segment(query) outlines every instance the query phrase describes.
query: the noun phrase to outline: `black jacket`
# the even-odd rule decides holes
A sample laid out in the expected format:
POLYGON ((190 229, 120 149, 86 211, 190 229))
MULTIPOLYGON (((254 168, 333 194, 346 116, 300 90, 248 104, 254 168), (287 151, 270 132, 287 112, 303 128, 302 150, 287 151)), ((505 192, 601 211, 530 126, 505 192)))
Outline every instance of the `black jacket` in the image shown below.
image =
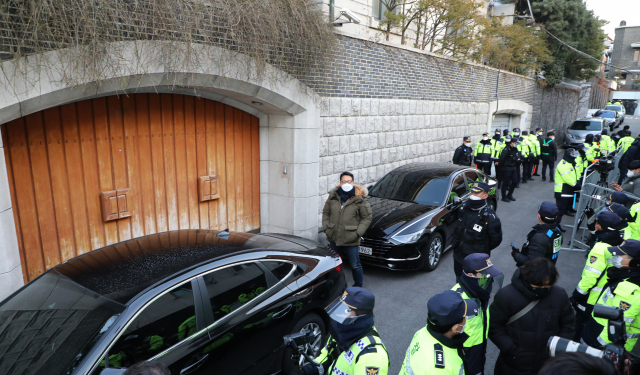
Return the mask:
POLYGON ((549 138, 547 138, 540 142, 541 152, 541 159, 547 161, 557 161, 557 147, 555 141, 549 138))
POLYGON ((456 149, 453 157, 452 162, 459 165, 471 166, 472 162, 473 154, 473 149, 470 147, 468 147, 463 144, 456 149))
POLYGON ((484 253, 490 255, 491 250, 499 246, 502 240, 501 223, 494 210, 485 206, 479 210, 470 209, 467 203, 458 212, 458 226, 455 231, 454 238, 459 241, 454 245, 454 257, 457 261, 462 262, 466 256, 475 253, 484 253))
POLYGON ((490 307, 490 318, 489 339, 499 348, 500 352, 494 371, 494 375, 536 375, 549 357, 546 348, 548 340, 551 336, 558 336, 568 339, 572 339, 574 334, 575 317, 566 292, 562 287, 556 285, 552 286, 549 293, 530 311, 519 319, 508 325, 508 319, 523 309, 532 301, 537 298, 533 292, 520 278, 520 268, 514 274, 510 284, 499 291, 490 307))
POLYGON ((520 267, 530 259, 542 257, 550 260, 555 264, 557 260, 558 253, 562 243, 562 234, 558 229, 555 224, 539 224, 534 226, 527 236, 527 242, 523 244, 520 252, 512 252, 512 256, 516 262, 517 267, 520 267))
POLYGON ((516 147, 510 147, 509 145, 503 149, 500 155, 499 160, 499 165, 500 171, 508 171, 515 170, 519 164, 518 159, 519 152, 516 147))
POLYGON ((632 144, 626 151, 620 160, 618 168, 626 170, 630 162, 636 160, 640 159, 640 139, 636 139, 632 144))

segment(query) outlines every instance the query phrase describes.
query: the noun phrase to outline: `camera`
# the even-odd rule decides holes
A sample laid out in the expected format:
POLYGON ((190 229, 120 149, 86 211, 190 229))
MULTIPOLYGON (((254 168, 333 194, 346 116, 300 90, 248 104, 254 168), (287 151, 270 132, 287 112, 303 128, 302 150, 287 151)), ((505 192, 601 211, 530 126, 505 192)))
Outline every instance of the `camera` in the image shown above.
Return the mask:
POLYGON ((615 164, 614 155, 609 153, 605 150, 600 150, 596 148, 595 151, 600 151, 602 155, 595 164, 595 169, 601 176, 605 176, 605 180, 609 172, 615 169, 615 164))
POLYGON ((624 369, 625 359, 629 357, 624 347, 626 340, 626 329, 624 319, 623 311, 616 307, 603 305, 595 305, 593 310, 594 316, 599 318, 608 319, 609 326, 602 329, 607 329, 611 343, 600 349, 593 348, 593 347, 556 336, 550 337, 547 346, 549 355, 553 357, 564 352, 583 352, 599 358, 604 358, 611 362, 621 375, 624 369))
MULTIPOLYGON (((310 330, 302 330, 301 332, 288 335, 283 337, 286 348, 287 347, 291 350, 293 362, 298 364, 301 356, 302 356, 309 362, 314 365, 318 366, 319 364, 312 359, 307 353, 308 350, 313 343, 318 340, 319 332, 315 333, 310 330)), ((318 354, 314 352, 314 356, 318 354)))
POLYGON ((353 23, 359 24, 361 23, 361 19, 354 14, 349 10, 348 9, 344 9, 340 11, 341 16, 343 16, 353 23))

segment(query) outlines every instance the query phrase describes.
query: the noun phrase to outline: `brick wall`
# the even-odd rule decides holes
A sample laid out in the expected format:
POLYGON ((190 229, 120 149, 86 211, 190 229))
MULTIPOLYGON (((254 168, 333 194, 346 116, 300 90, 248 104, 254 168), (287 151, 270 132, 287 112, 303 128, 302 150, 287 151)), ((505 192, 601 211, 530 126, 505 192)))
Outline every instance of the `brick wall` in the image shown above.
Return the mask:
POLYGON ((566 85, 562 84, 552 88, 537 87, 534 94, 533 108, 532 127, 540 127, 546 130, 555 129, 557 135, 565 132, 568 126, 579 117, 578 111, 580 96, 580 86, 566 85))

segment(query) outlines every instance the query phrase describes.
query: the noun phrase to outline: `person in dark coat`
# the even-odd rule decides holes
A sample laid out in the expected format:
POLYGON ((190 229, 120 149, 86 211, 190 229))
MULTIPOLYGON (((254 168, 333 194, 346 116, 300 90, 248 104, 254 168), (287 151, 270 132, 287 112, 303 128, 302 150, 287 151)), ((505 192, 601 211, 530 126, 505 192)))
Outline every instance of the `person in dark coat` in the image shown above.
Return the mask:
POLYGON ((627 176, 628 167, 631 162, 635 160, 640 160, 640 139, 638 136, 633 143, 629 147, 620 160, 618 166, 619 170, 619 174, 618 185, 622 184, 622 182, 627 176))
POLYGON ((498 348, 500 352, 494 371, 494 375, 536 375, 549 356, 546 347, 550 336, 558 336, 568 339, 573 339, 575 319, 565 288, 554 285, 559 275, 552 262, 543 258, 535 258, 530 260, 523 266, 516 270, 509 285, 501 289, 496 295, 490 307, 490 319, 489 338, 498 348), (538 301, 531 309, 515 321, 510 322, 510 319, 531 305, 533 301, 538 301))
POLYGON ((453 164, 455 164, 467 166, 471 166, 473 157, 473 150, 471 147, 471 137, 465 135, 462 145, 457 148, 454 153, 452 160, 453 164))
POLYGON ((546 173, 548 167, 549 169, 549 174, 550 182, 554 182, 554 171, 555 163, 557 160, 557 147, 555 141, 555 134, 553 131, 549 131, 546 138, 540 142, 541 152, 540 158, 542 161, 542 180, 546 182, 546 173))
POLYGON ((500 170, 500 174, 502 179, 502 185, 501 189, 502 201, 506 202, 517 201, 513 196, 513 192, 518 184, 517 172, 517 168, 519 168, 519 163, 518 158, 519 152, 517 148, 516 149, 517 137, 507 139, 507 146, 501 151, 497 164, 500 170))
POLYGON ((523 244, 522 249, 512 248, 512 256, 516 262, 517 267, 523 266, 528 260, 539 257, 546 258, 556 264, 559 252, 562 242, 562 234, 555 224, 555 222, 558 212, 558 207, 552 202, 545 201, 540 206, 538 210, 538 218, 539 224, 533 227, 533 230, 528 233, 527 238, 527 242, 523 244))
POLYGON ((457 240, 453 247, 454 256, 454 271, 457 277, 463 272, 463 261, 468 255, 476 253, 483 253, 489 255, 493 249, 499 246, 502 241, 502 237, 501 222, 494 210, 488 206, 487 200, 489 189, 489 185, 483 182, 475 182, 471 188, 470 198, 465 203, 463 207, 459 210, 458 223, 454 236, 457 240))

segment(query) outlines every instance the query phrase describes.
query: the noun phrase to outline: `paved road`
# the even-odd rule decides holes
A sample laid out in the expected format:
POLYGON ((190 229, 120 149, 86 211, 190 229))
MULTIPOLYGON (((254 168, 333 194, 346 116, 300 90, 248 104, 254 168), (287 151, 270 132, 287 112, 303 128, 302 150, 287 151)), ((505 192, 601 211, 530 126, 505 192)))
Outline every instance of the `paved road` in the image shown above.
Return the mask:
MULTIPOLYGON (((364 265, 365 281, 364 286, 374 292, 376 299, 375 318, 377 327, 390 355, 391 366, 389 374, 398 374, 403 361, 405 352, 415 332, 426 324, 427 308, 427 300, 434 295, 455 286, 452 252, 445 253, 438 268, 431 273, 417 272, 394 272, 364 265)), ((539 176, 534 181, 522 185, 513 193, 517 201, 509 203, 499 202, 497 213, 501 220, 504 237, 501 245, 492 252, 491 258, 495 266, 505 273, 505 285, 509 283, 516 268, 510 253, 510 244, 513 243, 520 248, 530 228, 537 223, 537 209, 543 200, 553 201, 553 184, 541 181, 539 176)), ((585 260, 585 253, 563 252, 559 256, 557 264, 560 275, 558 283, 570 294, 578 283, 585 260)), ((494 365, 498 355, 498 349, 490 341, 487 356, 486 375, 492 375, 494 365)), ((630 125, 633 136, 640 133, 640 116, 626 116, 625 125, 630 125)), ((349 286, 353 284, 350 270, 346 271, 349 286)), ((558 139, 563 135, 557 134, 558 139)))

